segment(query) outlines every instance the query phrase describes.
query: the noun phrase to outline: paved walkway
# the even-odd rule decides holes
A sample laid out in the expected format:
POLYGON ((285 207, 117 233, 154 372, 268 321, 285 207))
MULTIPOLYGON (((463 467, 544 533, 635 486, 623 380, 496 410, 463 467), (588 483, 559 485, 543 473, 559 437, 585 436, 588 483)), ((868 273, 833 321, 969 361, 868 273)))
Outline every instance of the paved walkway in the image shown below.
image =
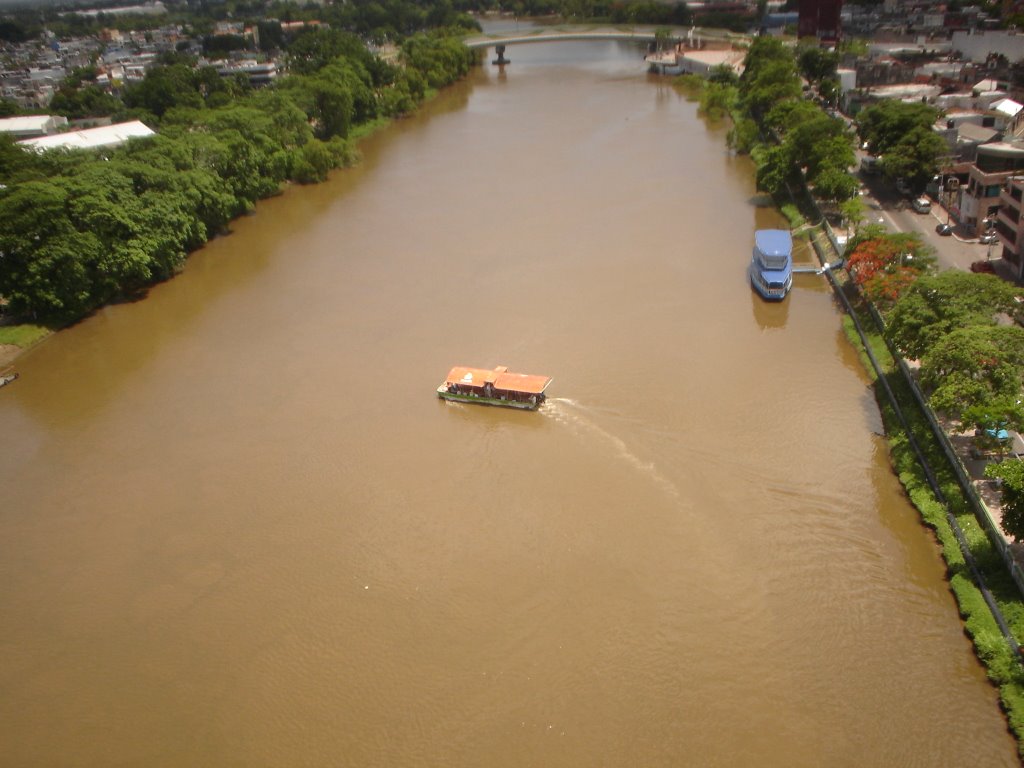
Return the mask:
POLYGON ((985 469, 990 463, 1001 461, 1024 454, 1024 439, 1014 431, 1010 450, 1001 456, 998 452, 979 448, 973 430, 961 431, 954 425, 939 419, 969 477, 974 488, 984 503, 1008 545, 1018 566, 1024 568, 1024 543, 1017 542, 1012 538, 1002 533, 1002 499, 999 481, 985 477, 985 469))

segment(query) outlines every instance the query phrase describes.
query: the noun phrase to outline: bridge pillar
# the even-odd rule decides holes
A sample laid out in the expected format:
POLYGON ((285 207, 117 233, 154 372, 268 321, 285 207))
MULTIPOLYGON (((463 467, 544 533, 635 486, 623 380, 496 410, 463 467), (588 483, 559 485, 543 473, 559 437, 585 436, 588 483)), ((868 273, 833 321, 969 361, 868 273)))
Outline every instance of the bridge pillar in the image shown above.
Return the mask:
POLYGON ((500 44, 495 46, 495 50, 497 58, 492 61, 492 64, 497 65, 504 65, 510 63, 510 61, 504 57, 504 54, 506 46, 504 44, 500 44))

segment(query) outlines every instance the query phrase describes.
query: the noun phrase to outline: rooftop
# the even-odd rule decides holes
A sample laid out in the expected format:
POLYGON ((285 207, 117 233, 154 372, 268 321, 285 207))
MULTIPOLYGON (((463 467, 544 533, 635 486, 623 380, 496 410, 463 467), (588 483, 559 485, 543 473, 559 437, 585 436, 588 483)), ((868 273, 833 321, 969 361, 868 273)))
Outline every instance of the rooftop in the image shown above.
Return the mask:
POLYGON ((24 140, 18 143, 40 151, 57 148, 80 149, 89 149, 122 144, 130 139, 152 136, 156 133, 139 121, 129 122, 24 140))
POLYGON ((489 382, 497 390, 512 391, 528 394, 541 394, 551 382, 551 378, 545 376, 521 374, 509 372, 501 366, 493 370, 463 367, 453 367, 446 378, 446 383, 475 387, 482 387, 489 382))

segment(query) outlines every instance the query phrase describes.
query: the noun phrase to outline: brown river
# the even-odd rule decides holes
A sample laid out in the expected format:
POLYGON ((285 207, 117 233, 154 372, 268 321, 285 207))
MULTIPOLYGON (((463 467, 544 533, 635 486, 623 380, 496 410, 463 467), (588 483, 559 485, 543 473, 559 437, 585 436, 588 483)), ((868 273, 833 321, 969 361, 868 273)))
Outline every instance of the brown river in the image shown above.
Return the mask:
POLYGON ((638 48, 607 41, 510 47, 504 73, 488 64, 424 109, 365 142, 363 163, 319 186, 290 189, 192 257, 184 273, 138 302, 111 306, 18 359, 19 382, 0 390, 0 766, 1018 766, 998 700, 965 637, 937 549, 889 469, 877 408, 823 279, 801 275, 785 303, 766 306, 752 293, 745 274, 755 229, 782 223, 755 193, 749 161, 728 156, 722 127, 708 126, 666 82, 647 77, 638 48), (555 378, 539 412, 521 412, 442 402, 434 392, 450 366, 499 366, 555 378))

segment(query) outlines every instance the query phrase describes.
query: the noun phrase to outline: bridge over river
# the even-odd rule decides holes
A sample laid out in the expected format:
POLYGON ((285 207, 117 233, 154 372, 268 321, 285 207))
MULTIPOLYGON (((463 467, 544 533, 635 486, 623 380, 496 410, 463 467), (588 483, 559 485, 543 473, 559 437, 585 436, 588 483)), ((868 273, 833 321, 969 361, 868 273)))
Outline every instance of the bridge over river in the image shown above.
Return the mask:
MULTIPOLYGON (((511 45, 531 43, 558 42, 569 40, 611 40, 653 42, 657 39, 657 30, 666 28, 654 26, 617 26, 561 25, 553 27, 528 27, 523 32, 515 31, 493 34, 476 35, 465 38, 464 42, 470 49, 483 49, 494 47, 498 56, 496 63, 504 63, 503 53, 506 46, 511 45)), ((723 30, 692 27, 668 27, 669 37, 673 44, 687 38, 722 41, 745 41, 750 38, 723 30)))

